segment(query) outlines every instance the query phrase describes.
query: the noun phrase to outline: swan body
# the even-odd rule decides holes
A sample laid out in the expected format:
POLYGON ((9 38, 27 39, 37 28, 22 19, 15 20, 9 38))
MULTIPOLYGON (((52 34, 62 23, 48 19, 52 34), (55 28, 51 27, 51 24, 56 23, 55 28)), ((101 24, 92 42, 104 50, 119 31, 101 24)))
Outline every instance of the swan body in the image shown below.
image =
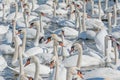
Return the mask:
POLYGON ((95 32, 91 30, 86 30, 88 31, 84 31, 78 35, 78 40, 79 38, 84 39, 89 39, 93 40, 95 38, 96 34, 95 32))
POLYGON ((104 24, 101 20, 97 19, 86 19, 85 22, 86 28, 91 29, 99 29, 104 28, 104 24))
MULTIPOLYGON (((101 62, 101 60, 99 59, 95 59, 97 58, 87 55, 83 55, 82 58, 83 56, 81 66, 83 67, 95 65, 99 65, 101 62)), ((76 62, 77 62, 78 55, 73 55, 75 56, 72 56, 68 58, 66 58, 63 62, 63 63, 65 66, 66 67, 72 67, 76 66, 76 62), (74 60, 74 64, 73 62, 74 60)))
MULTIPOLYGON (((60 66, 59 67, 59 72, 58 70, 59 74, 58 80, 66 80, 66 76, 67 72, 66 68, 62 65, 60 66)), ((55 70, 56 68, 51 71, 53 72, 51 72, 49 77, 48 80, 54 80, 55 74, 55 70)))
POLYGON ((67 27, 63 27, 63 28, 53 31, 54 33, 60 35, 62 30, 64 31, 64 33, 65 37, 69 37, 73 38, 71 37, 76 38, 78 35, 78 31, 72 28, 67 27), (71 34, 71 32, 72 32, 72 33, 71 34))
POLYGON ((53 8, 48 5, 42 4, 44 5, 40 5, 37 9, 33 10, 36 12, 41 12, 45 13, 52 14, 53 9, 51 9, 53 8))
POLYGON ((89 72, 86 72, 85 76, 84 74, 86 80, 87 79, 91 79, 92 80, 93 79, 98 80, 96 79, 105 80, 116 80, 120 79, 120 75, 119 77, 120 73, 120 71, 110 68, 98 68, 100 69, 96 69, 89 72), (112 75, 112 76, 111 77, 111 75, 112 75))
POLYGON ((105 36, 108 35, 107 31, 104 29, 102 30, 96 34, 95 39, 94 39, 96 43, 96 47, 100 50, 99 51, 103 53, 104 51, 104 44, 105 36))
POLYGON ((13 48, 9 45, 5 44, 1 44, 0 46, 0 50, 1 54, 14 54, 12 53, 16 50, 13 48))

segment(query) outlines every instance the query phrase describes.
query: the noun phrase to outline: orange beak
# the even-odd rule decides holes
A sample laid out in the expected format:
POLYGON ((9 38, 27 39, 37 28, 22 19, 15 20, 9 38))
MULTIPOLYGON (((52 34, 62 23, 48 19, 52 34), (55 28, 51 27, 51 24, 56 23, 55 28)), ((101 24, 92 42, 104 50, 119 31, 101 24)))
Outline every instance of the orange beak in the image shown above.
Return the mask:
POLYGON ((75 10, 73 10, 73 12, 71 14, 75 13, 75 10))
POLYGON ((50 65, 50 69, 54 68, 54 63, 56 62, 52 61, 51 60, 49 67, 50 65))
POLYGON ((30 58, 28 58, 26 64, 25 63, 24 67, 30 64, 30 58))
POLYGON ((20 32, 17 32, 16 35, 20 34, 20 32))
POLYGON ((45 13, 41 12, 41 15, 44 16, 45 16, 45 13))
POLYGON ((70 55, 74 50, 74 46, 72 46, 70 52, 69 51, 70 55))
POLYGON ((77 74, 80 78, 84 79, 83 76, 83 74, 79 71, 78 70, 77 74))
POLYGON ((64 47, 64 46, 63 42, 61 42, 58 44, 62 47, 64 47))
POLYGON ((51 40, 51 38, 48 38, 46 44, 50 42, 51 40))

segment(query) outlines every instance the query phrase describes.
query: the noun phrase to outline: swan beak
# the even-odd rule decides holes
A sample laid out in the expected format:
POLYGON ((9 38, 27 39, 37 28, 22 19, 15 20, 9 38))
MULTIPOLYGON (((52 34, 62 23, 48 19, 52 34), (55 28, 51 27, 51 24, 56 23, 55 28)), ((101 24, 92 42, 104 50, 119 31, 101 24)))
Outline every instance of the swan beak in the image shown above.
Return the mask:
POLYGON ((32 28, 34 24, 35 23, 31 23, 29 28, 32 28))
POLYGON ((65 36, 64 29, 63 31, 62 29, 62 33, 65 38, 65 36))
POLYGON ((70 55, 74 50, 74 46, 72 46, 70 51, 70 55))
POLYGON ((51 41, 51 37, 48 37, 47 40, 46 44, 50 42, 51 41))
POLYGON ((44 16, 45 16, 45 13, 41 12, 41 15, 44 16))
POLYGON ((83 76, 82 72, 79 70, 78 69, 77 74, 80 78, 84 79, 83 76))
POLYGON ((64 47, 63 41, 62 43, 60 40, 59 45, 62 47, 64 47))
POLYGON ((75 10, 73 10, 73 12, 71 14, 75 13, 75 10))
POLYGON ((54 59, 52 62, 51 60, 49 67, 50 65, 50 69, 54 68, 54 63, 55 65, 54 59))
POLYGON ((28 58, 26 64, 25 63, 24 67, 30 64, 30 58, 28 58))
POLYGON ((70 7, 70 5, 69 6, 68 4, 66 8, 70 7))

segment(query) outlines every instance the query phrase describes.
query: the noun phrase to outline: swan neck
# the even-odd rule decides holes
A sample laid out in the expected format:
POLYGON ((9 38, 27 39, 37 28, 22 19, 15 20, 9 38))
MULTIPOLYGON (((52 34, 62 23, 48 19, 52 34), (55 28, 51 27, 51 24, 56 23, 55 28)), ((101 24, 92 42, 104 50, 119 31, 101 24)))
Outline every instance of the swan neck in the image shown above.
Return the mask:
POLYGON ((5 21, 5 4, 3 4, 3 13, 2 20, 5 21))
MULTIPOLYGON (((22 58, 23 51, 21 46, 19 46, 19 51, 18 51, 18 54, 19 54, 19 63, 20 63, 20 76, 22 75, 24 75, 23 60, 22 58)), ((20 78, 22 78, 20 77, 20 78)), ((20 79, 20 80, 22 80, 20 79)))
POLYGON ((65 80, 72 80, 72 76, 70 68, 67 70, 67 79, 65 80))
POLYGON ((82 47, 79 43, 78 47, 78 51, 79 55, 78 53, 78 58, 76 67, 81 68, 82 56, 83 52, 82 51, 82 47))
POLYGON ((18 43, 16 39, 16 37, 13 38, 15 42, 14 41, 15 45, 15 53, 14 51, 12 62, 17 61, 18 57, 18 43))
POLYGON ((22 42, 23 40, 22 45, 23 53, 25 51, 26 41, 26 31, 24 31, 23 35, 23 39, 22 42))
POLYGON ((117 25, 117 16, 116 5, 114 5, 114 25, 117 25))
POLYGON ((109 34, 111 34, 111 29, 112 31, 111 27, 112 29, 111 17, 112 14, 110 13, 108 13, 108 22, 109 30, 109 34))
POLYGON ((16 8, 15 17, 14 15, 14 19, 15 21, 18 13, 18 6, 17 2, 15 2, 16 8))
POLYGON ((105 0, 105 9, 108 9, 108 0, 105 0))
POLYGON ((34 0, 32 0, 32 10, 30 11, 33 11, 35 6, 34 0))
POLYGON ((115 56, 115 65, 118 65, 119 55, 118 48, 115 42, 112 44, 114 44, 114 48, 115 56))
POLYGON ((99 0, 98 6, 99 8, 99 20, 101 20, 101 1, 99 0))
POLYGON ((86 31, 85 20, 86 14, 87 16, 86 11, 86 2, 84 0, 84 6, 83 19, 83 31, 86 31))
POLYGON ((43 33, 43 29, 42 20, 42 15, 39 15, 40 23, 40 32, 43 33))
POLYGON ((53 17, 56 17, 56 6, 57 6, 55 2, 53 2, 53 6, 54 10, 53 13, 53 17))
POLYGON ((40 26, 38 25, 36 34, 35 41, 36 44, 34 45, 38 46, 39 42, 40 34, 40 26))
POLYGON ((34 61, 35 65, 35 71, 34 80, 38 80, 38 79, 40 72, 40 65, 39 60, 36 56, 34 61))
POLYGON ((92 15, 94 15, 94 2, 95 1, 91 0, 92 8, 92 15))

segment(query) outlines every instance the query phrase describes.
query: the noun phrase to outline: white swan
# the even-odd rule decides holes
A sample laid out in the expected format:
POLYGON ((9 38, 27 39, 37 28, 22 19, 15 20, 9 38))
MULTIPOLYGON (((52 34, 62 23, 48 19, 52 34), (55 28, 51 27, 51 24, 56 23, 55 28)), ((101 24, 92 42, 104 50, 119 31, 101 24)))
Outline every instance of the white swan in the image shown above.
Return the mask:
POLYGON ((63 61, 63 63, 66 67, 73 67, 73 66, 76 66, 76 65, 80 67, 80 66, 83 66, 84 67, 84 66, 97 65, 103 62, 102 61, 99 55, 96 55, 97 54, 89 50, 88 51, 84 51, 84 53, 82 53, 82 48, 81 45, 78 43, 73 44, 75 45, 75 48, 72 51, 75 49, 78 50, 78 55, 75 55, 68 58, 67 58, 63 61), (82 54, 85 54, 88 53, 87 55, 82 55, 82 54), (73 60, 75 63, 73 63, 73 60), (76 62, 77 62, 77 65, 76 62), (88 52, 90 52, 88 53, 88 52), (81 58, 81 57, 83 57, 81 58), (89 53, 90 53, 90 54, 89 53), (91 55, 91 56, 90 56, 91 55), (86 59, 87 58, 87 59, 86 59), (82 62, 81 62, 82 61, 82 62), (80 62, 81 62, 81 63, 80 62), (91 63, 92 62, 92 63, 91 63))

